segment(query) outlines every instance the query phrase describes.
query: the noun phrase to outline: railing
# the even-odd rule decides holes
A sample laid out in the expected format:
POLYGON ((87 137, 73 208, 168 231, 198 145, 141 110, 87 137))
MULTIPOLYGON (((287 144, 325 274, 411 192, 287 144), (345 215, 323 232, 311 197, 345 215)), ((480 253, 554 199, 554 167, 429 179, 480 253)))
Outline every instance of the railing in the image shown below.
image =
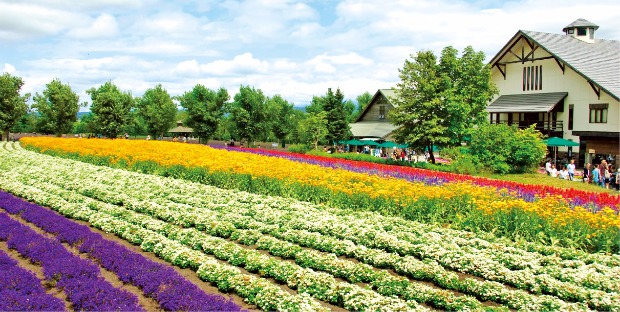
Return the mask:
POLYGON ((516 125, 520 128, 527 128, 536 123, 535 129, 544 132, 563 132, 563 121, 549 121, 551 122, 545 121, 513 121, 511 124, 506 121, 492 121, 491 124, 501 124, 516 125))

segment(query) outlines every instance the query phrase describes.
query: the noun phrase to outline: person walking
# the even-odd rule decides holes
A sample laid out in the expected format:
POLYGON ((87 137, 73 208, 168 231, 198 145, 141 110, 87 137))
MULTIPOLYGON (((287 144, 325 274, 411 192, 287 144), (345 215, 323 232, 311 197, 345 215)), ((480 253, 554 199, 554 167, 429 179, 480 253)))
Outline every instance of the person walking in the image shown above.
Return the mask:
POLYGON ((600 171, 599 166, 595 166, 593 170, 592 171, 592 180, 594 184, 599 185, 600 185, 600 171))
POLYGON ((569 178, 572 182, 574 180, 575 170, 575 166, 574 161, 575 163, 574 159, 571 159, 569 164, 566 167, 568 172, 569 178))
POLYGON ((547 159, 547 161, 545 165, 545 170, 548 176, 551 175, 551 168, 552 170, 551 160, 549 159, 547 159))
POLYGON ((583 182, 586 183, 590 183, 591 181, 592 176, 591 175, 592 172, 591 165, 589 162, 584 169, 583 174, 583 182))

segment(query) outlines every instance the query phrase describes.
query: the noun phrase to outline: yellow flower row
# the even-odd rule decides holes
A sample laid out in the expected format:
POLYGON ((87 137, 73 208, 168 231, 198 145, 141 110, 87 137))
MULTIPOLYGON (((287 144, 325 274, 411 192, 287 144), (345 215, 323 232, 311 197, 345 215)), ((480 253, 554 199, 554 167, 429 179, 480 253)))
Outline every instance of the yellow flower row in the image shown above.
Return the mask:
POLYGON ((508 211, 514 209, 532 212, 549 219, 564 223, 574 220, 580 220, 596 228, 620 227, 620 217, 608 209, 596 214, 579 207, 571 209, 562 198, 547 197, 534 202, 528 202, 505 194, 501 197, 494 188, 484 187, 462 182, 445 184, 440 187, 391 177, 383 177, 297 162, 281 158, 264 156, 255 154, 214 149, 204 145, 186 144, 157 141, 42 138, 21 138, 22 144, 45 150, 54 150, 85 155, 111 157, 115 161, 123 160, 131 164, 137 161, 153 161, 164 166, 180 165, 187 167, 198 167, 207 168, 211 171, 225 171, 272 178, 326 188, 347 194, 362 193, 370 196, 388 198, 401 202, 414 201, 422 197, 448 199, 465 195, 473 199, 479 208, 490 214, 500 210, 508 211))

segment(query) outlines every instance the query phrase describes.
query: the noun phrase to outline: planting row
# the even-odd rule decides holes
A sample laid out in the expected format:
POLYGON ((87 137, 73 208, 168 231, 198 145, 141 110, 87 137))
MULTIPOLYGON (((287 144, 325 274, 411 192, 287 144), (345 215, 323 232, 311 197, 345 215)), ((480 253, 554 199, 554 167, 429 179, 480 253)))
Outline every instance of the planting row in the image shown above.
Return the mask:
POLYGON ((80 253, 85 253, 106 269, 115 273, 122 282, 132 284, 143 290, 145 296, 153 298, 159 303, 162 309, 174 311, 183 310, 218 311, 238 311, 239 307, 231 301, 219 296, 206 294, 195 285, 185 279, 170 267, 156 263, 139 254, 134 252, 119 244, 105 239, 99 234, 92 232, 89 227, 74 222, 49 210, 15 197, 5 192, 0 191, 0 207, 9 213, 17 215, 47 232, 56 235, 59 240, 79 249, 80 253))
POLYGON ((32 262, 41 264, 46 281, 59 289, 63 290, 75 310, 103 310, 142 311, 136 296, 126 291, 114 287, 102 277, 98 266, 67 251, 58 240, 49 239, 37 233, 28 227, 11 218, 5 213, 0 213, 0 240, 5 241, 10 249, 14 249, 32 262))
POLYGON ((67 157, 144 172, 172 176, 226 188, 233 188, 271 195, 285 196, 315 202, 325 203, 335 207, 377 211, 389 215, 400 215, 408 219, 439 224, 446 224, 479 232, 490 231, 503 236, 598 251, 614 252, 620 249, 617 232, 620 227, 620 216, 610 207, 604 208, 596 214, 581 206, 572 207, 560 196, 548 196, 543 200, 525 201, 509 190, 475 185, 469 182, 447 183, 440 186, 408 181, 404 179, 355 172, 296 162, 287 159, 230 151, 218 150, 203 146, 185 145, 172 147, 166 142, 90 140, 74 140, 27 138, 24 142, 28 147, 67 157))
MULTIPOLYGON (((196 218, 198 227, 202 224, 202 227, 213 225, 216 220, 209 220, 209 213, 204 213, 207 219, 200 219, 200 214, 193 215, 190 211, 181 212, 170 209, 165 210, 160 207, 155 202, 160 196, 178 197, 183 198, 184 195, 174 193, 175 188, 173 187, 176 183, 178 190, 178 181, 167 179, 160 179, 149 185, 144 183, 149 180, 157 180, 155 177, 144 178, 143 176, 127 172, 110 170, 103 168, 98 168, 95 170, 99 171, 96 176, 97 181, 88 182, 84 177, 80 177, 79 173, 75 170, 67 171, 63 174, 61 173, 59 177, 51 177, 47 174, 45 179, 53 183, 62 183, 63 180, 74 181, 67 184, 59 184, 63 187, 55 187, 59 193, 63 188, 79 187, 79 181, 86 181, 81 183, 81 192, 91 194, 90 196, 102 198, 109 202, 113 202, 118 204, 122 203, 126 207, 134 207, 137 209, 148 210, 149 205, 161 212, 158 217, 164 219, 175 219, 182 223, 176 224, 191 224, 191 219, 196 218), (153 190, 153 193, 149 192, 139 191, 144 189, 153 190), (115 186, 111 192, 107 185, 115 186), (149 201, 140 202, 145 197, 149 201), (132 185, 132 188, 128 188, 127 185, 132 185), (143 194, 141 198, 139 194, 143 194), (121 181, 115 183, 114 181, 121 181)), ((438 284, 448 288, 452 281, 457 285, 450 289, 464 290, 477 296, 484 296, 479 294, 490 293, 497 301, 506 303, 513 308, 522 307, 533 302, 540 304, 548 304, 553 307, 553 302, 558 302, 552 299, 541 296, 542 299, 527 299, 532 296, 523 295, 519 295, 517 299, 502 299, 502 297, 507 298, 515 297, 515 293, 502 288, 489 288, 500 291, 500 295, 492 295, 488 288, 493 285, 483 283, 475 284, 475 279, 460 283, 451 280, 445 273, 423 276, 418 273, 417 278, 434 280, 438 284), (480 288, 477 295, 475 291, 466 289, 468 284, 472 284, 468 289, 480 288), (485 288, 481 286, 488 285, 485 288)), ((212 191, 212 189, 201 185, 187 183, 183 185, 183 194, 188 195, 184 198, 205 198, 205 202, 211 203, 211 207, 224 207, 223 203, 229 202, 228 207, 243 207, 245 202, 252 206, 260 208, 260 201, 264 202, 262 206, 272 205, 269 198, 267 198, 241 193, 243 198, 238 199, 237 202, 232 202, 230 196, 226 194, 227 192, 222 190, 212 191), (205 197, 205 194, 216 192, 216 193, 205 197)), ((595 299, 589 300, 585 300, 593 307, 604 307, 606 299, 609 299, 610 294, 590 291, 584 288, 565 283, 563 284, 552 278, 550 279, 544 276, 535 281, 544 285, 543 289, 539 287, 538 291, 547 292, 555 292, 558 296, 570 301, 575 300, 582 300, 588 297, 595 297, 595 299), (562 287, 568 289, 562 293, 562 287)), ((230 234, 235 228, 233 227, 238 225, 242 229, 244 225, 237 222, 237 225, 233 223, 235 219, 244 220, 248 220, 248 218, 241 215, 236 215, 231 211, 220 214, 222 218, 228 214, 232 214, 233 218, 226 220, 227 219, 220 219, 220 225, 216 225, 216 227, 210 234, 217 234, 218 230, 223 234, 219 235, 224 237, 230 234)), ((407 267, 403 264, 408 264, 416 258, 401 257, 401 255, 386 253, 388 259, 399 259, 398 264, 387 262, 387 264, 396 267, 407 267), (404 263, 403 259, 410 261, 404 263)), ((361 246, 354 252, 349 251, 349 256, 353 256, 357 253, 357 257, 362 260, 367 258, 372 259, 369 255, 373 255, 376 251, 371 250, 366 256, 359 253, 367 247, 361 246)), ((252 213, 248 213, 248 215, 254 214, 259 215, 276 215, 283 214, 276 211, 260 212, 255 211, 252 213)), ((289 236, 281 235, 280 238, 284 240, 293 240, 301 231, 296 232, 289 232, 289 236)), ((326 236, 326 241, 319 241, 316 246, 323 244, 327 246, 334 243, 325 243, 328 241, 339 242, 332 237, 326 236)), ((334 220, 322 220, 322 224, 329 224, 338 223, 342 221, 337 219, 337 216, 333 216, 334 220)), ((613 283, 610 284, 604 281, 595 284, 596 287, 615 287, 613 283)), ((249 220, 247 225, 244 227, 251 228, 250 224, 256 229, 258 225, 256 220, 249 220)), ((55 168, 49 168, 50 171, 44 170, 42 172, 63 172, 62 166, 55 168)), ((275 236, 278 231, 272 231, 269 233, 269 225, 260 230, 275 236)), ((312 214, 314 209, 304 210, 304 215, 309 216, 312 220, 312 214)), ((437 269, 444 269, 436 263, 434 265, 436 269, 430 270, 433 266, 427 267, 427 271, 432 272, 437 269)), ((408 273, 403 269, 403 274, 416 274, 419 269, 411 269, 408 273)), ((358 220, 357 224, 372 224, 372 221, 364 220, 358 220)), ((26 175, 29 179, 37 175, 33 172, 27 172, 26 175)), ((271 227, 272 229, 280 227, 277 223, 272 223, 271 227)), ((292 205, 291 210, 298 209, 303 206, 298 206, 292 205)), ((595 274, 595 281, 604 277, 595 274)), ((378 234, 374 233, 375 238, 368 239, 369 241, 376 240, 378 234)), ((262 244, 266 246, 268 240, 262 239, 262 244)), ((368 263, 380 265, 380 263, 375 261, 374 263, 368 260, 368 263)), ((299 220, 292 220, 293 224, 299 224, 299 220)), ((85 201, 85 198, 76 198, 77 201, 85 201)), ((505 272, 499 271, 494 274, 499 275, 505 272)), ((384 240, 387 249, 391 248, 384 240)), ((320 258, 316 257, 313 261, 317 262, 320 258)), ((92 174, 92 168, 86 171, 92 174)), ((73 164, 74 169, 80 165, 73 164)), ((475 260, 475 257, 470 257, 467 259, 475 260)), ((419 264, 413 268, 418 268, 422 265, 419 264)), ((65 195, 71 196, 70 191, 65 195)), ((292 218, 292 214, 285 217, 292 218)), ((309 233, 308 237, 312 237, 312 233, 309 233)), ((201 205, 209 206, 203 202, 201 205)), ((273 252, 278 253, 273 247, 273 252)), ((375 216, 380 219, 383 217, 375 216)), ((374 259, 380 259, 378 256, 374 259)), ((580 281, 581 284, 587 284, 580 281)), ((481 297, 487 300, 489 298, 481 297)), ((308 208, 312 208, 309 204, 308 208)), ((535 296, 531 298, 539 298, 535 296)), ((441 246, 442 249, 446 246, 441 246)), ((227 193, 234 194, 234 192, 227 193)), ((291 231, 294 229, 290 227, 291 231)), ((326 270, 330 270, 328 267, 326 270)), ((460 263, 463 264, 462 260, 460 263)), ((533 290, 536 291, 535 287, 533 290)))
POLYGON ((620 197, 606 193, 601 193, 561 188, 543 185, 532 185, 509 181, 504 181, 461 174, 442 172, 403 166, 386 165, 361 161, 354 161, 344 159, 271 150, 251 148, 225 147, 214 146, 216 148, 276 157, 333 168, 342 168, 350 171, 394 177, 427 184, 441 184, 459 181, 469 181, 477 185, 494 187, 498 190, 506 189, 527 201, 534 201, 538 198, 559 195, 573 206, 580 206, 591 207, 594 212, 605 207, 611 207, 616 211, 620 210, 620 197))
POLYGON ((65 310, 65 305, 61 300, 51 295, 46 294, 45 290, 40 281, 34 273, 20 267, 17 262, 4 252, 0 250, 0 299, 0 311, 61 311, 65 310))

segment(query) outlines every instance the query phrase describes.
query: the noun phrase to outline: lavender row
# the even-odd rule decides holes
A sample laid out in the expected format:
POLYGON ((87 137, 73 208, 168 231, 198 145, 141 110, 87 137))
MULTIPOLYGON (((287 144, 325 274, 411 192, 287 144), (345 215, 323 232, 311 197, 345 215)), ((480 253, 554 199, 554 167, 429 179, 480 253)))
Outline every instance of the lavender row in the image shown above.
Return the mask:
POLYGON ((85 253, 97 260, 102 267, 117 274, 120 280, 139 287, 147 297, 152 297, 160 304, 161 309, 176 311, 182 310, 201 311, 239 311, 240 307, 229 299, 218 295, 209 295, 177 273, 172 267, 155 262, 144 257, 115 242, 104 239, 100 234, 92 232, 90 228, 76 223, 51 211, 2 191, 0 191, 0 206, 12 214, 19 214, 24 219, 36 225, 45 231, 56 235, 62 241, 74 246, 79 246, 80 252, 85 253))
POLYGON ((2 251, 0 251, 0 311, 62 311, 66 309, 63 301, 51 295, 46 294, 44 289, 39 279, 32 272, 20 267, 17 262, 2 251))
POLYGON ((63 290, 74 310, 107 310, 138 311, 142 310, 135 295, 123 290, 117 289, 100 276, 100 268, 87 260, 74 255, 64 248, 59 240, 46 238, 33 230, 17 221, 12 219, 5 213, 0 213, 0 240, 7 241, 8 247, 17 251, 32 262, 42 265, 45 280, 63 290))

